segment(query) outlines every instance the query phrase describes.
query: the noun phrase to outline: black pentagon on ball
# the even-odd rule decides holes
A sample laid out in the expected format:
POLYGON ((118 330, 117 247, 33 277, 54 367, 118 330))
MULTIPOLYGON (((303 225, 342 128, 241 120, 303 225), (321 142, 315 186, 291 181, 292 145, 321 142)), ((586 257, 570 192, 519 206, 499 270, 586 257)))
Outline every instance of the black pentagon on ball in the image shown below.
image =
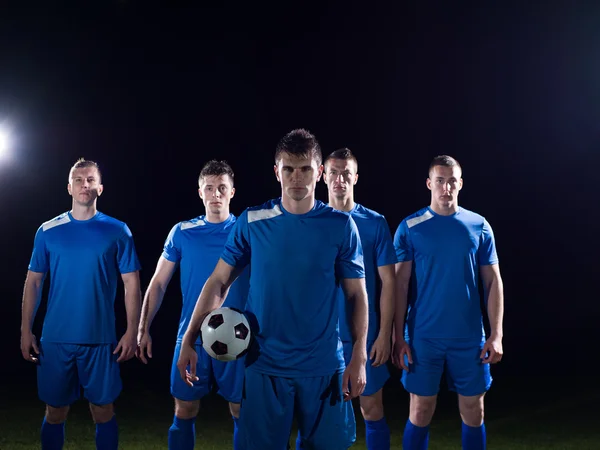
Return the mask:
POLYGON ((227 354, 228 350, 227 345, 219 341, 215 341, 211 346, 212 351, 217 355, 221 356, 227 354))
POLYGON ((245 340, 249 333, 248 329, 244 323, 239 323, 241 324, 238 324, 234 327, 235 337, 239 339, 245 340))
POLYGON ((224 323, 224 319, 222 314, 215 314, 209 319, 208 326, 214 329, 218 328, 218 327, 224 323))

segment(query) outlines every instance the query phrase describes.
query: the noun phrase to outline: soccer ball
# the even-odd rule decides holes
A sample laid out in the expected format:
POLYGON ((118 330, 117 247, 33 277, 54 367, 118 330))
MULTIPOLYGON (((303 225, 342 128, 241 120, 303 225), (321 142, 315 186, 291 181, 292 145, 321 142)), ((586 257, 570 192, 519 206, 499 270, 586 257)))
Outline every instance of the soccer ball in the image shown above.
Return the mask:
POLYGON ((222 307, 211 312, 204 320, 201 327, 202 344, 204 349, 211 357, 221 361, 232 361, 237 359, 244 355, 248 349, 251 338, 250 326, 246 318, 242 312, 236 309, 227 307, 222 307))

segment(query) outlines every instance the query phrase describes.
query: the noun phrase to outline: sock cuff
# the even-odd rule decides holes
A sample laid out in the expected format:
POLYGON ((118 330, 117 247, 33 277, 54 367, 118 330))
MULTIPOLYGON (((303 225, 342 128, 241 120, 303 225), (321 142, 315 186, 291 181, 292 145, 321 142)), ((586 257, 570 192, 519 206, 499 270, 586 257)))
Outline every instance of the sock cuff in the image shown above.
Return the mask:
POLYGON ((113 415, 111 419, 109 421, 101 423, 96 423, 96 426, 101 428, 104 427, 113 426, 116 422, 116 415, 113 415))
POLYGON ((385 417, 382 417, 382 418, 376 421, 370 421, 365 419, 364 422, 365 422, 365 426, 370 429, 384 429, 388 428, 387 423, 385 417))
POLYGON ((462 423, 463 428, 471 429, 473 430, 477 430, 483 427, 484 429, 485 425, 485 421, 484 423, 483 421, 481 425, 477 427, 473 427, 468 425, 463 422, 462 423))
POLYGON ((414 424, 409 420, 411 419, 407 419, 407 427, 412 428, 414 428, 418 430, 428 430, 430 426, 428 425, 424 427, 421 427, 414 424))
POLYGON ((195 418, 186 419, 180 418, 175 415, 173 420, 173 424, 177 426, 184 425, 182 426, 188 425, 188 426, 194 423, 195 422, 195 418))
POLYGON ((47 421, 45 416, 44 415, 43 421, 43 425, 47 427, 53 427, 55 428, 62 427, 64 426, 66 421, 56 424, 51 423, 47 421))

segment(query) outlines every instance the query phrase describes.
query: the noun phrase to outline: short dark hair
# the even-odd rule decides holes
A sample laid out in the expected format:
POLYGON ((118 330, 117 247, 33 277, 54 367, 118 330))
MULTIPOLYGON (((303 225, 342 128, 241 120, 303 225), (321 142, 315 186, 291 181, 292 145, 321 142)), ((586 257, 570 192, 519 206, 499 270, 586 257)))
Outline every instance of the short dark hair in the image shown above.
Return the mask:
POLYGON ((277 164, 281 158, 281 154, 285 152, 297 157, 308 158, 313 158, 319 166, 322 164, 322 153, 319 143, 314 135, 307 130, 303 129, 295 129, 286 134, 277 144, 275 155, 275 164, 277 164))
POLYGON ((91 167, 95 168, 98 172, 99 178, 99 182, 101 182, 102 174, 98 164, 94 161, 88 160, 83 159, 85 158, 79 158, 71 168, 69 172, 69 182, 71 178, 73 173, 76 169, 88 168, 91 167))
POLYGON ((232 187, 234 183, 234 173, 230 165, 225 161, 209 160, 203 167, 200 173, 198 180, 199 185, 202 183, 203 179, 209 176, 217 176, 228 175, 231 181, 232 187))
POLYGON ((434 157, 429 167, 428 174, 430 174, 434 167, 436 166, 451 167, 449 168, 457 167, 462 171, 462 167, 456 159, 450 156, 446 155, 439 155, 434 157))
POLYGON ((350 161, 354 161, 354 162, 358 168, 358 162, 356 157, 350 149, 346 148, 340 148, 331 153, 325 158, 324 165, 326 165, 328 161, 334 159, 350 161))

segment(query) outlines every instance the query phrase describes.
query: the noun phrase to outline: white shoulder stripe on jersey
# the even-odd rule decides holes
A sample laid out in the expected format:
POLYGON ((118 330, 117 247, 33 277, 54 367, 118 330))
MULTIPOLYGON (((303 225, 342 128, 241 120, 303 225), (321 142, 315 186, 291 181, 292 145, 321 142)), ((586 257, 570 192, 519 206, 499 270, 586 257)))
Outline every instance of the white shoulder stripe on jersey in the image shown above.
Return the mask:
POLYGON ((273 218, 278 216, 282 214, 281 208, 277 205, 270 209, 265 209, 252 211, 248 211, 248 223, 261 220, 273 218))
POLYGON ((65 224, 70 222, 70 218, 69 215, 65 215, 65 216, 59 219, 55 220, 51 220, 47 222, 45 222, 42 226, 43 231, 46 231, 54 227, 65 224))
POLYGON ((204 221, 200 220, 199 219, 196 223, 188 221, 189 222, 183 222, 181 225, 181 229, 182 231, 187 229, 194 228, 200 226, 204 226, 206 225, 204 221))
POLYGON ((421 216, 412 218, 408 220, 407 219, 407 224, 408 228, 412 228, 412 227, 428 220, 434 217, 432 213, 428 210, 421 216))

